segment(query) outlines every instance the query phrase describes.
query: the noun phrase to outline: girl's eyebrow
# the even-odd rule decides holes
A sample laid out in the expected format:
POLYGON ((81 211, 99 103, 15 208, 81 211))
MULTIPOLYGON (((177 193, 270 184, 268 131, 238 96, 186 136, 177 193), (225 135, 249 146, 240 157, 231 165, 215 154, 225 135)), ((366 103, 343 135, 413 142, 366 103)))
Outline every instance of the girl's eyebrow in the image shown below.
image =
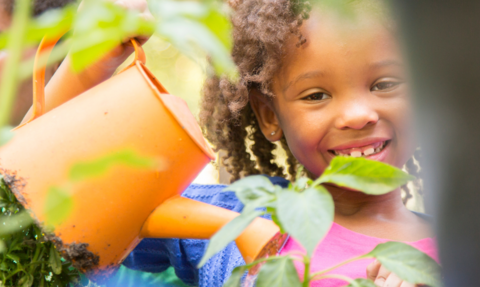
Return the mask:
POLYGON ((317 71, 312 71, 305 73, 302 74, 298 76, 293 80, 291 81, 284 87, 283 92, 285 92, 292 84, 296 84, 298 82, 302 80, 318 77, 324 76, 324 72, 319 70, 315 70, 317 71))
POLYGON ((379 61, 375 63, 370 66, 370 69, 373 69, 380 68, 388 66, 396 66, 401 67, 405 66, 399 61, 395 60, 382 60, 384 61, 379 61))

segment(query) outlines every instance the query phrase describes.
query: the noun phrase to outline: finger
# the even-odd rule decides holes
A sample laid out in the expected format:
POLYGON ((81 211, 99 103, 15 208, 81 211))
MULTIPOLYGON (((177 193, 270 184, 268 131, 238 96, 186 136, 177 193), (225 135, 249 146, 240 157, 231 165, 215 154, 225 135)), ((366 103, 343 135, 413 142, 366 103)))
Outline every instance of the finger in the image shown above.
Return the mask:
POLYGON ((385 268, 386 267, 381 266, 377 275, 374 281, 375 284, 380 287, 384 287, 387 279, 391 272, 385 268))
POLYGON ((367 266, 367 271, 366 269, 367 274, 367 278, 373 281, 375 281, 376 278, 378 274, 379 270, 381 266, 380 262, 377 260, 375 260, 367 266))
POLYGON ((405 281, 403 281, 400 287, 420 287, 420 285, 416 285, 405 281))
POLYGON ((386 280, 384 284, 384 287, 400 287, 403 281, 397 275, 393 273, 390 273, 386 280))
POLYGON ((144 0, 118 0, 114 1, 115 4, 129 10, 136 11, 140 12, 141 13, 147 10, 148 10, 148 5, 146 1, 144 0))
POLYGON ((147 21, 154 21, 155 19, 153 15, 151 13, 149 9, 148 9, 144 11, 140 14, 141 17, 147 21))

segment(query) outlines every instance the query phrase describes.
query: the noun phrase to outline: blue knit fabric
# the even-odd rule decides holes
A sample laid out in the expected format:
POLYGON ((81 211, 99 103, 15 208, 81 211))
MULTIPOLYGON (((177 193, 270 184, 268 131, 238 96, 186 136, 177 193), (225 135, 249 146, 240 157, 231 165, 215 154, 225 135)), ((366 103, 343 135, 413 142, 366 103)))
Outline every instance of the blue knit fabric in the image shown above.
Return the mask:
MULTIPOLYGON (((234 268, 245 263, 239 251, 234 242, 230 243, 227 247, 210 259, 202 268, 198 269, 196 267, 200 261, 206 249, 208 240, 183 239, 144 239, 129 255, 123 263, 127 267, 136 270, 151 272, 162 272, 172 265, 175 269, 176 275, 184 282, 189 285, 204 287, 220 287, 230 275, 234 268)), ((238 199, 233 192, 221 192, 227 186, 223 185, 205 185, 191 184, 184 192, 182 196, 238 212, 241 212, 243 205, 238 199)), ((287 180, 279 177, 270 177, 271 182, 282 187, 287 187, 289 183, 287 180)), ((267 215, 265 218, 271 219, 267 215)))

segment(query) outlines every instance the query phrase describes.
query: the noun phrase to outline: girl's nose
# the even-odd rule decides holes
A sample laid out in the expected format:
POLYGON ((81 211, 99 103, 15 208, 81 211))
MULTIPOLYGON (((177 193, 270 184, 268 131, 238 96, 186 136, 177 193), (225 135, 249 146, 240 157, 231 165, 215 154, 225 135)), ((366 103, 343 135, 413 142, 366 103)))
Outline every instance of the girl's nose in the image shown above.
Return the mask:
POLYGON ((379 119, 379 115, 373 107, 372 103, 365 99, 361 100, 357 99, 345 102, 343 105, 339 106, 338 116, 335 123, 336 128, 344 130, 345 129, 355 129, 357 130, 365 128, 367 126, 377 123, 379 119))

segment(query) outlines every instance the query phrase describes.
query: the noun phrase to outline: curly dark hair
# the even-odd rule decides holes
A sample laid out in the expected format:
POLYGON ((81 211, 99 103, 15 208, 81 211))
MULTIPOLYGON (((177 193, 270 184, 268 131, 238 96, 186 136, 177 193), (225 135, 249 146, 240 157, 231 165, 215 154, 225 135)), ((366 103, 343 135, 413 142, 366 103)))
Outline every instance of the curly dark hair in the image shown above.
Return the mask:
MULTIPOLYGON (((309 3, 302 0, 234 0, 230 2, 235 12, 232 18, 234 43, 232 52, 232 56, 239 69, 240 78, 238 82, 233 82, 226 78, 220 78, 214 75, 208 78, 204 88, 200 116, 200 123, 206 137, 213 145, 215 150, 224 152, 222 164, 232 176, 231 182, 244 176, 258 174, 295 178, 299 164, 290 151, 284 137, 279 146, 267 140, 261 131, 255 115, 249 104, 249 91, 254 88, 269 98, 273 96, 269 88, 274 74, 280 69, 286 41, 293 36, 298 39, 297 48, 307 41, 301 34, 299 29, 304 20, 308 19, 311 8, 309 3), (288 172, 284 173, 284 167, 277 165, 273 151, 278 148, 283 149, 287 156, 288 172)), ((412 156, 405 166, 405 170, 418 177, 420 168, 418 163, 419 155, 417 150, 417 159, 412 156)), ((404 202, 412 197, 410 189, 402 186, 404 202)), ((413 188, 421 193, 421 185, 415 180, 413 188)), ((305 169, 306 175, 312 177, 305 169)))
MULTIPOLYGON (((299 28, 308 16, 311 8, 308 2, 300 0, 239 0, 230 2, 235 12, 232 18, 234 43, 232 53, 232 57, 238 67, 240 79, 235 83, 226 78, 221 78, 214 76, 207 79, 204 89, 200 115, 200 120, 206 138, 213 144, 216 151, 223 150, 226 154, 221 161, 232 176, 232 181, 236 180, 243 176, 254 174, 264 174, 274 176, 285 176, 283 168, 275 164, 275 157, 272 151, 278 147, 266 139, 262 133, 252 109, 249 104, 249 90, 253 88, 258 89, 263 95, 274 96, 269 89, 273 75, 280 67, 286 41, 293 34, 298 40, 297 46, 302 45, 306 40, 300 33, 299 28), (254 143, 248 147, 248 142, 254 143)), ((294 176, 296 171, 297 162, 289 150, 285 140, 281 140, 288 157, 289 175, 294 176)))

